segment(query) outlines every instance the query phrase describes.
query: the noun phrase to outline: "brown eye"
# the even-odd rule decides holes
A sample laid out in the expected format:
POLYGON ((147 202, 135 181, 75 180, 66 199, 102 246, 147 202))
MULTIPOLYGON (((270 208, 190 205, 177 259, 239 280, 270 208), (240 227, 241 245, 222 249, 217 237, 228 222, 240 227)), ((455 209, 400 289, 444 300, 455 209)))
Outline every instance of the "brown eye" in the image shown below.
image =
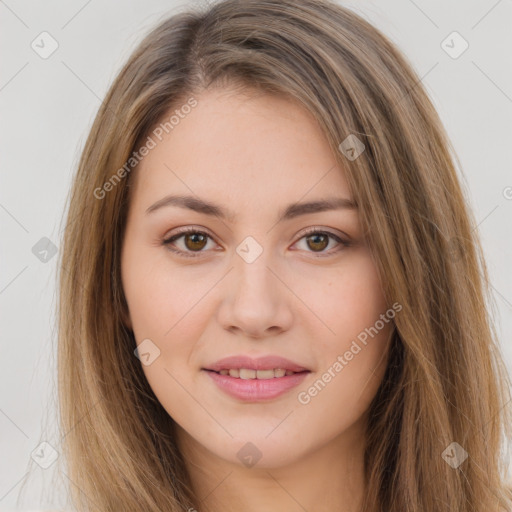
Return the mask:
POLYGON ((209 241, 213 242, 212 238, 207 233, 194 229, 186 229, 179 233, 161 241, 169 250, 182 256, 189 257, 201 256, 201 254, 208 251, 203 249, 207 246, 209 241))
POLYGON ((192 251, 197 251, 203 249, 207 242, 208 237, 201 233, 192 233, 184 235, 184 241, 186 248, 192 251))
POLYGON ((317 228, 311 228, 308 232, 304 233, 298 243, 303 245, 301 249, 306 252, 313 253, 317 257, 325 257, 332 256, 351 245, 350 241, 342 239, 341 237, 329 231, 324 231, 317 228), (334 248, 329 246, 334 244, 334 248))
POLYGON ((329 242, 329 236, 323 233, 318 233, 310 235, 305 239, 307 239, 308 247, 315 251, 322 251, 328 246, 329 242))

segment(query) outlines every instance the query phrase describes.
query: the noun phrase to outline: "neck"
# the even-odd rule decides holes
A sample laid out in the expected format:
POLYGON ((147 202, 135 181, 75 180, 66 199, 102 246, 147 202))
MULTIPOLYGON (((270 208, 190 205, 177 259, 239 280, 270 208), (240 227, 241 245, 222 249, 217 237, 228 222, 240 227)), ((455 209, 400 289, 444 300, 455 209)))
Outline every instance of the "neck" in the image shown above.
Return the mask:
POLYGON ((285 510, 289 512, 313 511, 318 512, 356 512, 360 510, 364 492, 364 443, 362 425, 356 422, 350 429, 322 447, 313 447, 292 463, 287 465, 264 468, 253 467, 248 468, 219 457, 199 444, 178 426, 176 432, 197 499, 197 512, 237 512, 241 510, 248 512, 260 512, 264 510, 285 510))

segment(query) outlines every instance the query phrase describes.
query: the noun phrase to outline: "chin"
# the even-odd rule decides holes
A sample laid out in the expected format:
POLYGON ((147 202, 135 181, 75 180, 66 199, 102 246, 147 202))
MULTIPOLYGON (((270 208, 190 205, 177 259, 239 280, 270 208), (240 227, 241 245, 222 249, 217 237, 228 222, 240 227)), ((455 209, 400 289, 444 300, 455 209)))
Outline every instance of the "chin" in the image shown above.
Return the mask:
POLYGON ((213 454, 225 460, 242 468, 255 469, 268 469, 268 470, 280 468, 296 462, 301 455, 296 448, 299 443, 304 450, 303 441, 287 439, 277 436, 271 440, 262 433, 257 436, 248 436, 235 437, 227 442, 222 443, 223 446, 219 449, 219 445, 209 446, 205 445, 213 454))

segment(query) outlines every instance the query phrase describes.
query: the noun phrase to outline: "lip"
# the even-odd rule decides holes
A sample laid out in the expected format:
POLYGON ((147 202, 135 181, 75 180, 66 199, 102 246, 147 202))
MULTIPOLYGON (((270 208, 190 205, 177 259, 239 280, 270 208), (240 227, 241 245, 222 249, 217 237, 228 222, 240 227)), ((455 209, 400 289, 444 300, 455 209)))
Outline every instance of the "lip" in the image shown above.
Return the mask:
POLYGON ((259 370, 280 369, 290 370, 296 372, 310 371, 309 369, 290 360, 276 355, 270 355, 254 358, 244 355, 235 355, 237 356, 226 357, 204 368, 206 370, 211 370, 215 372, 218 372, 223 369, 239 369, 241 368, 259 370))
POLYGON ((221 359, 207 367, 202 369, 223 392, 236 399, 248 402, 259 402, 271 400, 280 396, 299 385, 310 372, 310 370, 288 359, 275 355, 271 355, 255 358, 243 355, 238 355, 221 359), (268 379, 242 379, 216 373, 224 369, 239 369, 241 368, 257 370, 281 369, 292 370, 296 374, 268 379))
POLYGON ((299 385, 310 372, 306 371, 283 377, 276 377, 269 379, 248 379, 246 380, 232 377, 228 375, 222 375, 213 371, 202 369, 223 392, 237 399, 250 402, 259 402, 271 400, 278 397, 293 388, 299 385))

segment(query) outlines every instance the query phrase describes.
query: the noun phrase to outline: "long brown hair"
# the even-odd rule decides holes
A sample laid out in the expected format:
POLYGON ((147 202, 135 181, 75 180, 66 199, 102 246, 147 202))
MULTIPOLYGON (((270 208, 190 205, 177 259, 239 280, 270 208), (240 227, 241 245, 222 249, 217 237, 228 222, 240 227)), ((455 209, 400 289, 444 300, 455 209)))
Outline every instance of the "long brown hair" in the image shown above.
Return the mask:
POLYGON ((490 318, 490 297, 486 269, 473 220, 457 176, 455 155, 435 109, 410 64, 383 34, 350 10, 327 0, 225 0, 203 9, 195 8, 175 15, 163 22, 145 38, 116 78, 100 108, 83 151, 70 196, 60 264, 58 373, 62 442, 73 499, 79 510, 162 512, 200 508, 173 435, 174 424, 153 393, 134 354, 135 338, 123 321, 128 313, 120 279, 120 255, 132 179, 133 153, 171 109, 181 106, 211 85, 247 87, 296 99, 318 120, 349 182, 389 303, 401 303, 386 375, 370 408, 365 459, 367 486, 364 512, 486 512, 510 509, 512 493, 505 485, 503 443, 510 435, 510 408, 505 405, 509 383, 490 318), (339 145, 353 135, 365 146, 359 158, 347 158, 339 145), (461 464, 449 464, 455 455, 461 464))

